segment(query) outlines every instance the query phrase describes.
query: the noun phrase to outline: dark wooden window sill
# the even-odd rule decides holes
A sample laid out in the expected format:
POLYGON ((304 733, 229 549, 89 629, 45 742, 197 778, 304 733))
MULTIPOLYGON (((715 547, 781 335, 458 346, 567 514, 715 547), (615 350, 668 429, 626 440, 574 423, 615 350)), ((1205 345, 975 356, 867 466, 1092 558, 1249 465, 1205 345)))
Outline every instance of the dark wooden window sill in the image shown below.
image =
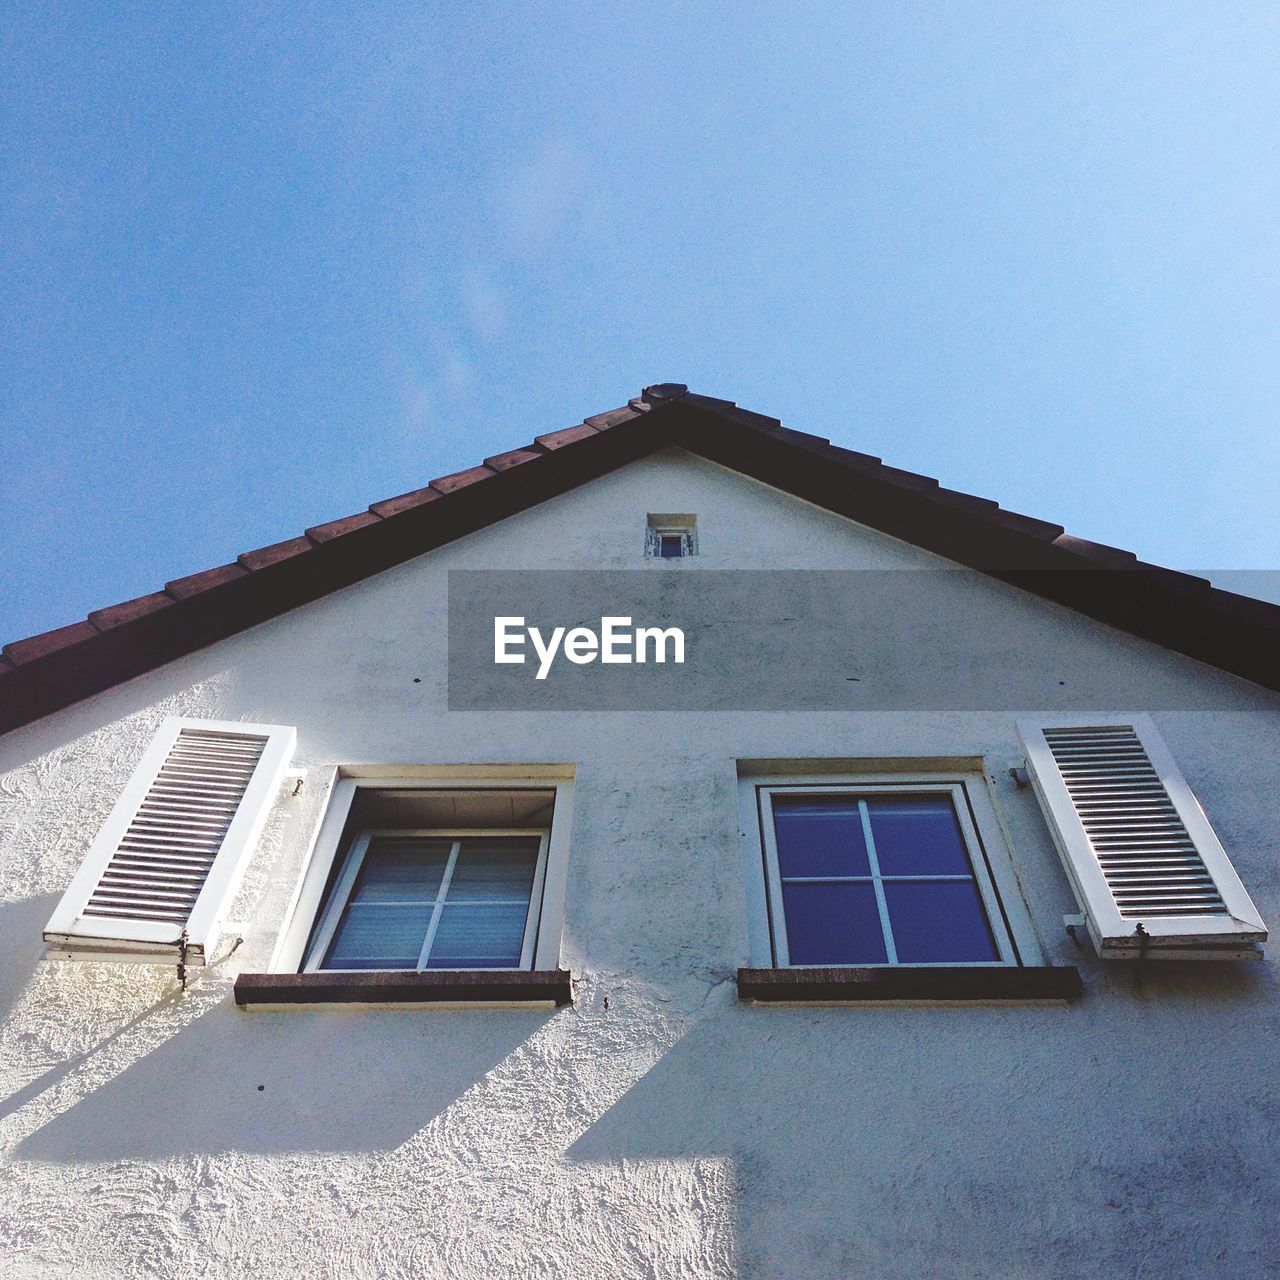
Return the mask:
POLYGON ((330 1004, 417 1004, 562 1006, 572 1002, 571 976, 568 970, 522 971, 436 971, 420 972, 399 971, 276 973, 243 973, 236 979, 234 992, 238 1006, 330 1004))
POLYGON ((921 967, 738 969, 737 981, 739 1000, 760 1004, 918 1002, 1071 1001, 1081 996, 1082 982, 1075 966, 1029 967, 992 967, 973 968, 921 967))

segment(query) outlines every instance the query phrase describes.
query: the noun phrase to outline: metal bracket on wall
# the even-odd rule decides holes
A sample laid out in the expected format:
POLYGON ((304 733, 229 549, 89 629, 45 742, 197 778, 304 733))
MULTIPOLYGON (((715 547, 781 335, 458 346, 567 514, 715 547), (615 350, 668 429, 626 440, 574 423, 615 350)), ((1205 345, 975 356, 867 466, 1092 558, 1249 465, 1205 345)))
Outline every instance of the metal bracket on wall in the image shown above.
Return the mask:
POLYGON ((1066 914, 1063 918, 1066 931, 1078 949, 1084 950, 1084 945, 1079 932, 1085 928, 1086 920, 1084 914, 1066 914))

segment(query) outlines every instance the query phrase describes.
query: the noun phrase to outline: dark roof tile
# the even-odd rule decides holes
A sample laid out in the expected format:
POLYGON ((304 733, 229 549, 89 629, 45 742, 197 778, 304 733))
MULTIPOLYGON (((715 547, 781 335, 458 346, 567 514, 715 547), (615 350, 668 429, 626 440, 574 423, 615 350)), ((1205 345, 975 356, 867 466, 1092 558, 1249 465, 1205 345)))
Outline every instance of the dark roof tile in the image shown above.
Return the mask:
POLYGON ((536 437, 536 443, 541 446, 544 450, 553 451, 577 442, 590 436, 598 434, 596 428, 584 422, 584 423, 547 434, 536 437))
POLYGON ((1133 567, 1144 572, 1148 576, 1158 577, 1167 589, 1196 594, 1207 592, 1212 588, 1209 580, 1194 574, 1179 571, 1137 560, 1133 567))
POLYGON ((780 426, 769 432, 771 438, 806 449, 817 452, 830 446, 830 439, 780 426))
POLYGON ((877 469, 884 465, 879 457, 851 450, 835 445, 829 445, 824 449, 817 451, 820 456, 853 468, 863 471, 877 469))
POLYGON ((1062 533, 1062 526, 1051 522, 1045 521, 1016 512, 999 509, 997 515, 999 522, 1005 529, 1022 534, 1042 542, 1051 542, 1062 533))
POLYGON ((547 456, 542 451, 528 448, 520 448, 484 459, 484 465, 495 472, 503 472, 547 456))
POLYGON ((633 421, 642 414, 647 406, 636 408, 633 403, 628 406, 585 418, 584 424, 592 427, 599 431, 603 431, 615 426, 633 421))
POLYGON ((735 402, 694 393, 690 393, 683 398, 687 403, 698 408, 725 415, 729 415, 738 408, 735 402))
POLYGON ((305 536, 287 540, 244 553, 238 557, 238 563, 246 569, 252 571, 257 571, 289 559, 311 550, 314 544, 305 536))
POLYGON ((101 633, 87 621, 81 621, 5 645, 3 649, 4 655, 17 667, 92 639, 101 633))
POLYGON ((999 505, 996 501, 940 487, 931 496, 933 500, 951 507, 987 516, 999 511, 999 505))
POLYGON ((385 519, 437 499, 441 496, 439 491, 427 486, 396 497, 371 504, 368 510, 385 519))
POLYGON ((246 577, 249 571, 239 564, 234 563, 216 567, 208 570, 166 583, 165 590, 176 599, 185 600, 209 590, 222 586, 239 578, 246 577))
POLYGON ((1119 567, 1134 567, 1139 559, 1134 553, 1111 546, 1076 537, 1063 531, 1054 540, 1055 547, 1103 564, 1113 565, 1119 567))
POLYGON ((935 478, 889 466, 882 463, 868 474, 874 478, 892 484, 901 488, 923 492, 934 491, 939 488, 939 481, 935 478))
POLYGON ((112 606, 92 612, 88 615, 88 621, 99 630, 105 630, 136 620, 165 608, 173 606, 177 601, 164 591, 146 595, 112 606))
POLYGON ((364 511, 305 529, 306 537, 316 544, 323 544, 370 525, 380 523, 381 517, 370 511, 364 511))
POLYGON ((448 495, 488 479, 495 473, 485 466, 477 466, 434 479, 430 483, 430 487, 436 490, 443 495, 448 495))
POLYGON ((726 411, 723 416, 732 423, 760 431, 772 432, 783 426, 779 419, 764 415, 739 407, 735 407, 726 411))

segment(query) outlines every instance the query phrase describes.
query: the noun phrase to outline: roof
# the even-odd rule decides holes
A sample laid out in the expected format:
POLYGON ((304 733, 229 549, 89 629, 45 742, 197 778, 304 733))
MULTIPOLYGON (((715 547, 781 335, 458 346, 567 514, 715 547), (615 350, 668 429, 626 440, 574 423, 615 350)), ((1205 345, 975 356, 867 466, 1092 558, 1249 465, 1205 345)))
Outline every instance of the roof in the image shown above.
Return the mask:
POLYGON ((659 384, 617 409, 594 416, 349 516, 309 528, 300 536, 242 554, 233 562, 167 583, 162 590, 92 612, 86 620, 5 645, 0 660, 0 733, 24 724, 537 504, 660 448, 676 445, 875 529, 1019 586, 1138 636, 1280 691, 1280 607, 1212 587, 1205 579, 1143 563, 1133 553, 1068 535, 1062 526, 1004 510, 995 501, 943 488, 936 479, 896 468, 722 400, 691 393, 682 384, 659 384))

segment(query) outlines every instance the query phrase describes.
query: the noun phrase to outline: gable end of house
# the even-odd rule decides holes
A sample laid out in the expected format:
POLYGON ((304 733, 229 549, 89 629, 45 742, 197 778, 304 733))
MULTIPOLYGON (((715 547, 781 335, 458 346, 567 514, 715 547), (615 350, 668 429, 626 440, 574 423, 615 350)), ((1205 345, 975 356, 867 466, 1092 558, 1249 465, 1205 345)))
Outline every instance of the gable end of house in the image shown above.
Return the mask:
POLYGON ((995 501, 944 488, 936 479, 900 469, 723 400, 688 392, 682 384, 658 384, 621 407, 552 432, 411 492, 374 503, 367 510, 306 529, 303 535, 243 553, 236 561, 169 582, 159 591, 92 612, 85 620, 5 645, 0 660, 0 732, 6 732, 548 500, 661 448, 677 446, 865 525, 1079 611, 1112 626, 1273 689, 1280 690, 1280 607, 1215 588, 1204 579, 1141 562, 1133 553, 1071 536, 1062 526, 1004 510, 995 501))

